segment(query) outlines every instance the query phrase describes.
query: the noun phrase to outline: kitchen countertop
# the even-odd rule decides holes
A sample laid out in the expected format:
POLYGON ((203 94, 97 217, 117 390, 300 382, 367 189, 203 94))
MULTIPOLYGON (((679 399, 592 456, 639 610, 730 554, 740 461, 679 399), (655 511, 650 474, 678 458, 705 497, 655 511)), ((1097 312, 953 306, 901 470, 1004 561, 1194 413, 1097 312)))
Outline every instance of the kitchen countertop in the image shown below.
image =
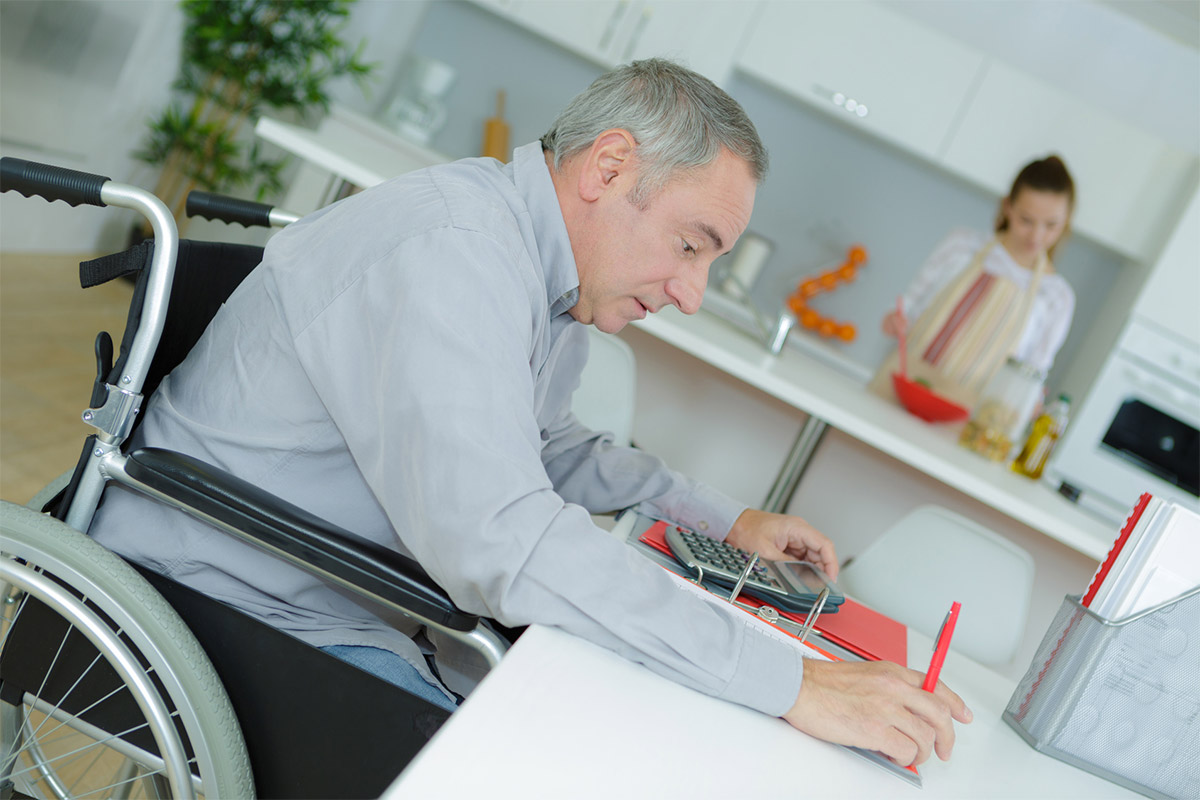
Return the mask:
POLYGON ((633 324, 639 329, 804 412, 1019 521, 1081 553, 1100 561, 1105 557, 1117 533, 1111 524, 1082 511, 1045 483, 1033 481, 1011 472, 1006 465, 991 462, 957 445, 961 424, 930 424, 911 415, 901 407, 868 392, 862 382, 822 357, 803 351, 791 341, 779 356, 771 356, 765 346, 738 326, 704 310, 690 317, 671 306, 633 324))
POLYGON ((314 130, 263 116, 256 122, 255 133, 259 138, 277 145, 361 188, 366 188, 412 170, 451 160, 448 156, 409 141, 385 128, 373 120, 337 106, 314 130))

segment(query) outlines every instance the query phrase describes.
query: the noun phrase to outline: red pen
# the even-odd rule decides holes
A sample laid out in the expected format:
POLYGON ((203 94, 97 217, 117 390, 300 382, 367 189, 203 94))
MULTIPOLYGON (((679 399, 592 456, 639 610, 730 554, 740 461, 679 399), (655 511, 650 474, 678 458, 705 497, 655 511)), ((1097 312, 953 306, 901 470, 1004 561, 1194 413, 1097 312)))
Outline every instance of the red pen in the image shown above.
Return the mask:
MULTIPOLYGON (((954 601, 950 610, 944 620, 935 643, 933 655, 922 688, 925 691, 933 692, 937 684, 945 657, 947 653, 961 606, 960 602, 954 601)), ((911 765, 905 768, 915 774, 919 775, 916 767, 911 765)))
POLYGON ((939 632, 931 661, 922 689, 931 692, 935 689, 958 617, 961 604, 955 600, 945 619, 939 632))

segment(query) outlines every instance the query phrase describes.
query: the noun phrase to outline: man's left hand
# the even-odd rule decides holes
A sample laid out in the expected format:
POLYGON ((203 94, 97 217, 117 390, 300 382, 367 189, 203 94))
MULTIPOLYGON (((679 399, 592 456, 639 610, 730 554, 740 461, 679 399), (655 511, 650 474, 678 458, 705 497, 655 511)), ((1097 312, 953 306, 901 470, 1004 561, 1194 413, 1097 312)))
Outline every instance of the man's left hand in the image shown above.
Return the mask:
POLYGON ((802 560, 814 563, 826 573, 830 579, 836 580, 839 568, 833 543, 824 535, 799 517, 772 513, 748 508, 738 517, 726 538, 727 543, 751 552, 757 552, 761 558, 772 560, 802 560))

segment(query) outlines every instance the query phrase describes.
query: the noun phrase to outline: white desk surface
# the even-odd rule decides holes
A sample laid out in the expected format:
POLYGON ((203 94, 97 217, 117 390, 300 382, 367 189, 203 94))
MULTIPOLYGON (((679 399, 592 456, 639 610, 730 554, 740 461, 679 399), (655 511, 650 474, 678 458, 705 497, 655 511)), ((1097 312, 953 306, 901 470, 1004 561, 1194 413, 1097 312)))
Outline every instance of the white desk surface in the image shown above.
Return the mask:
POLYGON ((789 344, 779 356, 771 356, 765 347, 734 324, 703 310, 690 317, 669 306, 634 326, 811 415, 857 439, 978 500, 1068 546, 1099 561, 1105 557, 1120 527, 1082 511, 1045 484, 1024 478, 957 445, 959 425, 929 424, 867 391, 860 381, 789 344))
MULTIPOLYGON (((555 629, 533 626, 523 636, 383 796, 389 800, 438 797, 539 798, 710 798, 728 800, 753 796, 910 798, 1131 798, 1137 794, 1033 750, 999 718, 1016 684, 953 652, 946 661, 942 679, 962 695, 976 717, 972 724, 958 727, 954 754, 948 763, 933 758, 920 768, 925 787, 918 788, 846 750, 800 733, 781 720, 687 689, 596 645, 555 629)), ((910 653, 918 670, 926 669, 931 640, 910 630, 910 653)))

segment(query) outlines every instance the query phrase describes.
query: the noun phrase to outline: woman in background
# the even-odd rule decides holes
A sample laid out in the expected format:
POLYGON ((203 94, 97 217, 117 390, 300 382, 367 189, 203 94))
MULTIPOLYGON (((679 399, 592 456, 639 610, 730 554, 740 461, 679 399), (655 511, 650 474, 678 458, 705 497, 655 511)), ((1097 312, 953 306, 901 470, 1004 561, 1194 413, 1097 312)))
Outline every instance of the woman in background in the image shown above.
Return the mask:
MULTIPOLYGON (((1076 300, 1071 286, 1053 268, 1054 250, 1067 234, 1075 203, 1074 183, 1062 159, 1053 155, 1026 165, 1016 177, 1008 194, 1000 204, 993 235, 962 229, 952 231, 936 248, 902 296, 904 318, 910 321, 907 332, 909 377, 929 383, 936 391, 970 408, 987 382, 1009 356, 1047 373, 1068 333, 1076 300)), ((894 352, 884 363, 870 385, 874 391, 893 399, 891 373, 897 369, 898 355, 894 352)), ((902 318, 895 309, 883 319, 883 331, 896 338, 902 318)))

